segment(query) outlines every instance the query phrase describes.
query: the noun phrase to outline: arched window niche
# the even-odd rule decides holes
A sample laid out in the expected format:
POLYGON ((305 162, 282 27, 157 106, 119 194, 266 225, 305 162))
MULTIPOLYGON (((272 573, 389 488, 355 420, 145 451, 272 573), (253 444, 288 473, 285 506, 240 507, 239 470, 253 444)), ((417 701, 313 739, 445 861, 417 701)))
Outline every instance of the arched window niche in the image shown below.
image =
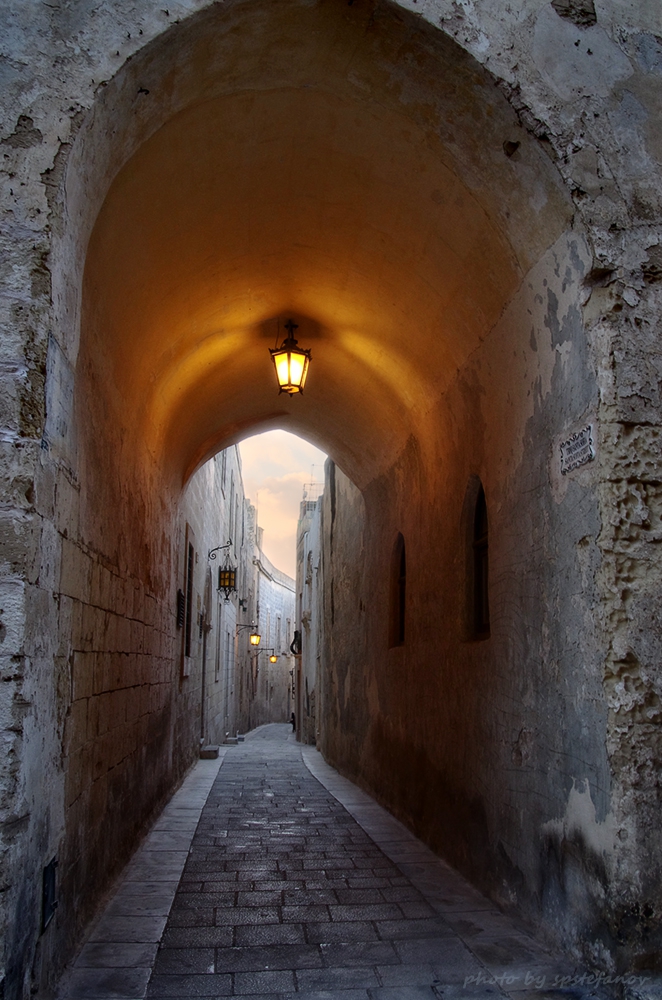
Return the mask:
POLYGON ((405 542, 402 534, 398 533, 394 546, 391 560, 390 581, 389 648, 405 645, 406 598, 406 565, 405 542))
POLYGON ((466 641, 481 641, 490 637, 489 581, 489 528, 487 504, 484 489, 480 478, 476 475, 472 475, 469 480, 465 496, 462 515, 462 535, 464 546, 464 602, 462 628, 462 638, 466 641))

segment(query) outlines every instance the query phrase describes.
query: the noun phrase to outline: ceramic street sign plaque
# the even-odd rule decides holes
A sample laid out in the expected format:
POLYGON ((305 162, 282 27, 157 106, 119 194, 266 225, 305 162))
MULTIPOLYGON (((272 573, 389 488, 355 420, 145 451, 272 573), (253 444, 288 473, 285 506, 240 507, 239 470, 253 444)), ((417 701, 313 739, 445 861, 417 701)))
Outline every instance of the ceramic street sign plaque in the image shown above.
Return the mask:
POLYGON ((593 428, 591 424, 574 434, 560 445, 561 455, 561 471, 563 475, 594 459, 595 453, 593 438, 593 428))

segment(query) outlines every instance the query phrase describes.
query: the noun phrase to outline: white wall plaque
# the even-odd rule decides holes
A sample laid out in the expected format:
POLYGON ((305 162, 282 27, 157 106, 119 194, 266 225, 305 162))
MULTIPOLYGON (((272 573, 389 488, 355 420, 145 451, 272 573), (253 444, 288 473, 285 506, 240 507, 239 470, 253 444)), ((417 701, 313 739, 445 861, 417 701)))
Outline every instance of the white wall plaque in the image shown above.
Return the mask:
POLYGON ((593 428, 591 423, 560 444, 561 456, 561 470, 562 476, 595 458, 595 452, 593 438, 593 428))

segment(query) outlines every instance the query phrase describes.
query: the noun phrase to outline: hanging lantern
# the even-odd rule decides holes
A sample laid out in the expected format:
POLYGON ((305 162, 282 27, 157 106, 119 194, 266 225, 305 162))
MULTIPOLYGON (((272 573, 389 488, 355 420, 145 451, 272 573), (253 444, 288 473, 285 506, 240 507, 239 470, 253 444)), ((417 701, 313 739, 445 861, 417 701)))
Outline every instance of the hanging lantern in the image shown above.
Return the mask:
POLYGON ((278 656, 274 653, 272 653, 269 658, 271 663, 276 663, 278 659, 278 656))
POLYGON ((283 342, 280 348, 269 349, 275 368, 280 391, 292 395, 303 391, 311 358, 311 350, 300 348, 292 333, 299 327, 291 319, 284 325, 288 331, 288 336, 283 342))
POLYGON ((253 630, 249 636, 250 644, 254 646, 258 646, 260 642, 261 638, 260 634, 253 630))
POLYGON ((236 592, 236 568, 232 566, 227 559, 225 564, 219 568, 218 577, 218 592, 223 591, 226 601, 228 601, 231 593, 236 592))

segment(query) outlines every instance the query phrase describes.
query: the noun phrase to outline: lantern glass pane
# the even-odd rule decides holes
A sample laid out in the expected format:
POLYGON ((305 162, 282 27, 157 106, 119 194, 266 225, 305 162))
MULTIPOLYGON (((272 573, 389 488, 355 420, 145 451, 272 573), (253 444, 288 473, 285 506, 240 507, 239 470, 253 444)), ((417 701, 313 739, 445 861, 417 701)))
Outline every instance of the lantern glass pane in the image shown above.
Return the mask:
POLYGON ((228 594, 231 592, 236 590, 236 569, 229 566, 219 567, 219 581, 218 586, 219 590, 224 590, 228 594))
POLYGON ((291 355, 290 366, 290 384, 293 386, 300 386, 301 384, 304 372, 306 357, 304 354, 292 351, 291 355))
POLYGON ((308 352, 297 347, 290 347, 289 351, 284 344, 282 349, 270 351, 275 366, 278 383, 281 390, 290 394, 294 394, 302 390, 306 380, 310 360, 308 352))
POLYGON ((274 362, 276 367, 277 377, 280 386, 283 388, 289 385, 289 373, 288 356, 287 352, 280 352, 274 356, 274 362))

